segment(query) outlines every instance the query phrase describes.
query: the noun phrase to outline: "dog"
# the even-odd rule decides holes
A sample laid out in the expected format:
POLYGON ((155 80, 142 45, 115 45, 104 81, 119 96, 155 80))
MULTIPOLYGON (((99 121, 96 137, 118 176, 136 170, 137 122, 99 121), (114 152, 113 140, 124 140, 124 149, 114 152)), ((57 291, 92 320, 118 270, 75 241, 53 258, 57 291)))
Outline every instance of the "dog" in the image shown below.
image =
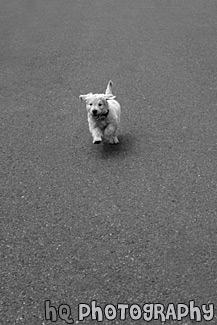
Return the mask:
POLYGON ((107 139, 110 144, 118 144, 119 142, 117 135, 120 123, 121 107, 119 103, 114 99, 117 97, 112 94, 112 88, 113 84, 111 80, 108 83, 105 93, 99 94, 88 93, 87 95, 80 95, 79 98, 86 103, 87 114, 89 127, 89 130, 92 135, 94 144, 98 144, 102 142, 103 139, 107 139))

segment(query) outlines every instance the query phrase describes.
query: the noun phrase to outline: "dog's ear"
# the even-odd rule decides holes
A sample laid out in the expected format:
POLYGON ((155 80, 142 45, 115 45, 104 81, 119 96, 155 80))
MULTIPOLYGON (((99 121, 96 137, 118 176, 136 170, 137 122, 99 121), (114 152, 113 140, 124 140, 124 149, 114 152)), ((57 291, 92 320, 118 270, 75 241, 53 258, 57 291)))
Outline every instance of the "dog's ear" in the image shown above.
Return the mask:
POLYGON ((113 82, 110 80, 108 83, 105 94, 108 95, 112 95, 112 90, 113 82))
POLYGON ((117 97, 111 94, 105 94, 105 99, 107 100, 111 100, 116 98, 117 97))
POLYGON ((90 100, 90 98, 92 95, 92 93, 90 93, 86 95, 80 95, 79 97, 81 101, 87 101, 89 98, 90 100))
POLYGON ((80 95, 79 97, 81 101, 85 101, 85 99, 86 95, 80 95))

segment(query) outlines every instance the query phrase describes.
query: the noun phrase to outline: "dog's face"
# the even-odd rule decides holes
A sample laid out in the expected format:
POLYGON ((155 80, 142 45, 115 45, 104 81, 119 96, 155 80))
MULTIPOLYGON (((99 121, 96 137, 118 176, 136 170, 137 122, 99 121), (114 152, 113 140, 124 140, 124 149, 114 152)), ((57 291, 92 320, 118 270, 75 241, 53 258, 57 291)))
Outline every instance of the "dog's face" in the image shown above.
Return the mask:
POLYGON ((104 115, 108 113, 108 105, 107 100, 109 99, 113 99, 116 97, 112 95, 98 94, 94 94, 90 93, 86 95, 81 95, 79 96, 82 101, 85 101, 86 105, 87 112, 96 120, 100 118, 100 116, 104 115))
POLYGON ((106 99, 100 96, 93 95, 87 100, 86 105, 87 111, 90 113, 93 118, 96 118, 102 114, 106 114, 108 111, 108 104, 106 99))

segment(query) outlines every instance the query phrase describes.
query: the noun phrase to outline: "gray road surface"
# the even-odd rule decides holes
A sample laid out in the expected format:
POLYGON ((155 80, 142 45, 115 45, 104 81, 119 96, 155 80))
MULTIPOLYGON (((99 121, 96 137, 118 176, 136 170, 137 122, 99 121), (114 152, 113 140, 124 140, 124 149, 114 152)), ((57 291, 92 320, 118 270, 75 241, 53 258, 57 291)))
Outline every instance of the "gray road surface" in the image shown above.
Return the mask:
MULTIPOLYGON (((78 321, 78 304, 96 300, 98 305, 123 303, 143 305, 148 302, 175 305, 193 300, 197 306, 213 303, 217 305, 217 62, 217 4, 215 0, 110 0, 15 0, 5 1, 0 2, 0 70, 1 127, 3 186, 1 222, 1 269, 0 324, 36 325, 67 324, 59 318, 55 324, 45 319, 44 302, 49 299, 52 306, 69 304, 74 322, 78 321), (88 129, 85 108, 79 101, 78 96, 90 92, 103 92, 110 78, 114 83, 114 92, 122 106, 122 125, 119 146, 93 145, 88 129)), ((102 324, 145 324, 144 318, 134 322, 129 316, 125 322, 118 317, 113 321, 104 320, 102 324)), ((195 323, 187 317, 180 322, 167 319, 167 324, 189 325, 195 323)), ((200 324, 217 324, 217 315, 209 322, 203 319, 200 324)), ((80 324, 96 324, 88 318, 80 324)), ((151 324, 162 324, 161 317, 151 324)))

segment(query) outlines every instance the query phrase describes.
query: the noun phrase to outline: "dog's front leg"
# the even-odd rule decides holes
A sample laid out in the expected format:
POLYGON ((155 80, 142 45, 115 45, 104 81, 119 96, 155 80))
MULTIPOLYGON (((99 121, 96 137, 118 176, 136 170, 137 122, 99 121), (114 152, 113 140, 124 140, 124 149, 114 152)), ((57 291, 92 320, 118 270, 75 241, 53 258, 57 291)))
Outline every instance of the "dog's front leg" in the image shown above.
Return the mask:
POLYGON ((110 144, 115 144, 119 143, 118 139, 116 135, 116 133, 117 129, 115 125, 111 124, 110 124, 105 128, 104 132, 104 136, 108 139, 110 144))
POLYGON ((96 125, 95 120, 94 122, 90 116, 88 116, 88 118, 89 130, 92 135, 93 139, 93 143, 96 144, 98 144, 102 142, 102 138, 103 134, 101 129, 96 125))
POLYGON ((93 127, 95 128, 91 128, 90 131, 92 135, 93 139, 93 143, 96 144, 98 144, 102 142, 102 134, 103 136, 101 129, 97 127, 93 127))

